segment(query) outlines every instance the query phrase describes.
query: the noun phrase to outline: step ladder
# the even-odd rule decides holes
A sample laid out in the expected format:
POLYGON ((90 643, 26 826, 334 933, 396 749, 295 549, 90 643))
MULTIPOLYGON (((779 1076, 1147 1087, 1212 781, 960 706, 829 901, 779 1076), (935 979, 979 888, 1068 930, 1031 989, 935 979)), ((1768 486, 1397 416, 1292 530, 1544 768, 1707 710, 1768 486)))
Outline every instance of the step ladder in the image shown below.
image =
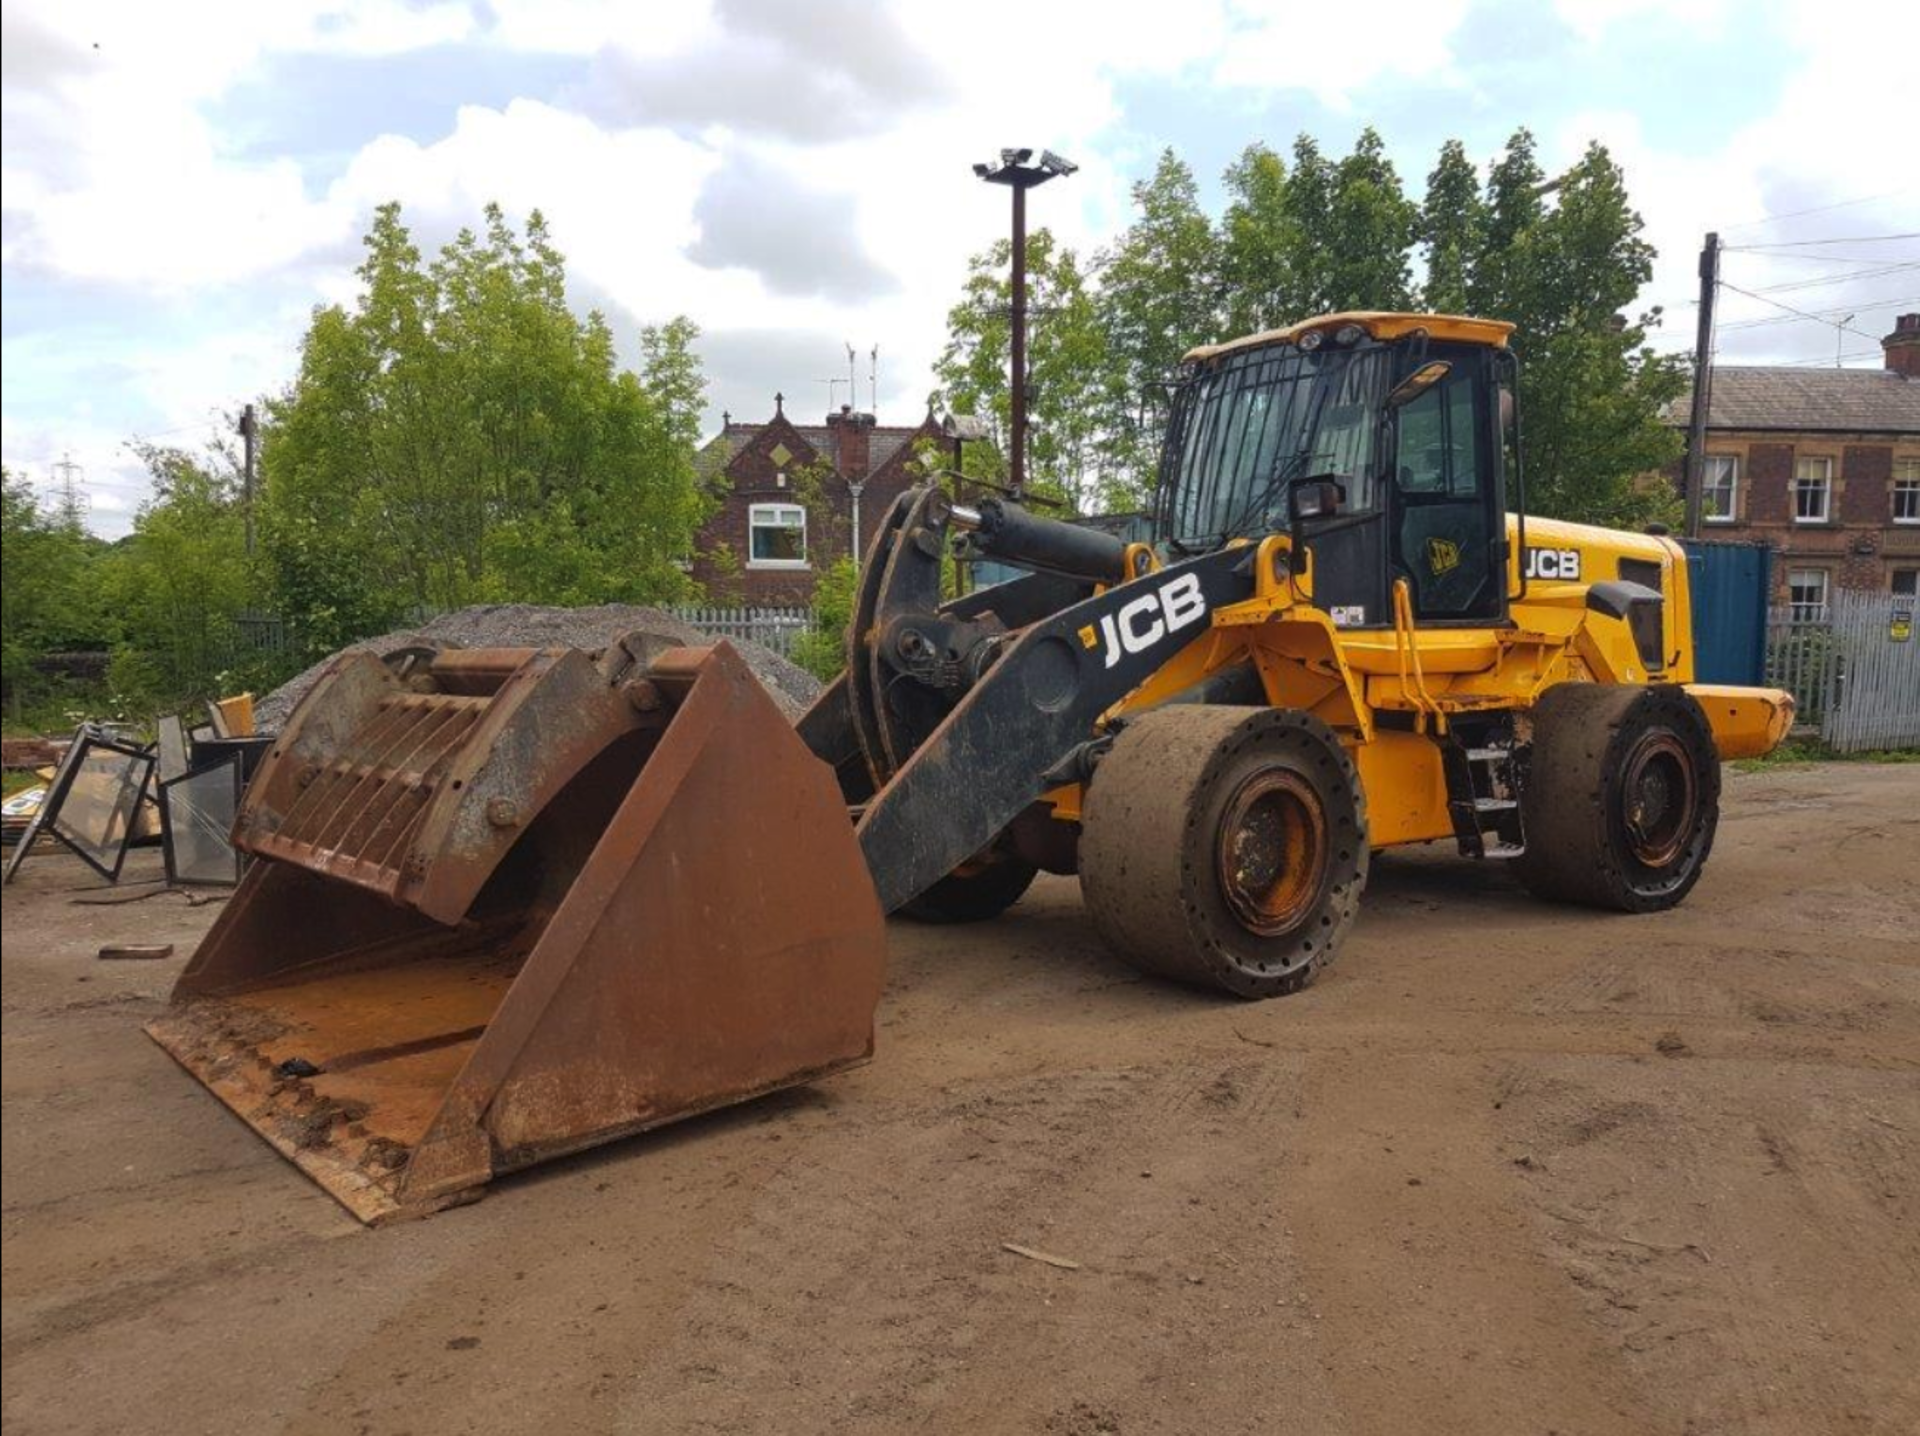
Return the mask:
POLYGON ((1520 800, 1524 779, 1511 730, 1469 736, 1456 729, 1443 745, 1449 811, 1461 854, 1468 857, 1495 860, 1515 859, 1525 851, 1520 800))

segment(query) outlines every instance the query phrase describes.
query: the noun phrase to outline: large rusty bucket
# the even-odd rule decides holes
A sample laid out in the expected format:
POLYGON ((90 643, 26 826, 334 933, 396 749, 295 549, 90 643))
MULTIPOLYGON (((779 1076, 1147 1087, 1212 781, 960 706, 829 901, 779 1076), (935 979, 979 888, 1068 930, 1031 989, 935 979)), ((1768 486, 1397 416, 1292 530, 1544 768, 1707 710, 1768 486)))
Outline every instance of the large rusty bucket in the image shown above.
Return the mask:
POLYGON ((342 657, 297 709, 248 788, 234 836, 257 860, 188 965, 150 1034, 254 1129, 365 1222, 423 1213, 478 1196, 494 1175, 868 1061, 884 962, 883 919, 837 786, 730 646, 669 650, 646 662, 643 640, 629 640, 596 657, 572 649, 440 651, 410 676, 366 654, 342 657))

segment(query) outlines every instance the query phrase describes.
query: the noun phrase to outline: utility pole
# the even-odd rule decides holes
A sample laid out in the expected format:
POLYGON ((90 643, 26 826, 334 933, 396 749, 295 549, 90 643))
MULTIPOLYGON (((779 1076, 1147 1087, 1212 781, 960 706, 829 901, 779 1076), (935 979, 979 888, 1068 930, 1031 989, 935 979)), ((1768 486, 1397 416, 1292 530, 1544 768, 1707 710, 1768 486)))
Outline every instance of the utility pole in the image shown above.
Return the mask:
POLYGON ((250 555, 254 552, 255 542, 254 503, 257 455, 257 422, 254 405, 249 403, 244 406, 238 425, 238 431, 243 440, 243 511, 245 552, 250 555))
POLYGON ((1688 537, 1699 538, 1703 521, 1704 446, 1710 409, 1714 318, 1719 279, 1720 245, 1718 233, 1707 233, 1699 261, 1700 294, 1692 395, 1684 475, 1685 497, 1685 530, 1688 537))
POLYGON ((975 164, 974 174, 987 182, 1006 185, 1012 189, 1010 412, 1009 491, 1016 501, 1024 497, 1026 471, 1027 401, 1026 323, 1027 319, 1026 228, 1026 191, 1055 177, 1075 173, 1077 166, 1052 152, 1043 150, 1037 163, 1029 164, 1033 157, 1032 149, 1001 149, 999 165, 975 164))
POLYGON ((84 519, 89 507, 84 487, 84 471, 72 459, 69 451, 52 468, 55 479, 59 517, 63 526, 77 533, 84 525, 84 519))

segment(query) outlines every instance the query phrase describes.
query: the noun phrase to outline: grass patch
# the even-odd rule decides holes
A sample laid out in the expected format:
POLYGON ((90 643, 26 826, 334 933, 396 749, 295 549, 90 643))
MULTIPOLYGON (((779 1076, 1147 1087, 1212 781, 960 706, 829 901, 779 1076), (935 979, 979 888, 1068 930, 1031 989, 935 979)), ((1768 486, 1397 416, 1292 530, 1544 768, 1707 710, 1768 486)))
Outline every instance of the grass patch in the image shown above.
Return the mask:
POLYGON ((1856 752, 1839 752, 1828 747, 1816 738, 1791 738, 1763 757, 1734 759, 1730 766, 1740 772, 1757 772, 1779 767, 1828 762, 1843 762, 1885 764, 1920 763, 1920 750, 1875 750, 1856 752))

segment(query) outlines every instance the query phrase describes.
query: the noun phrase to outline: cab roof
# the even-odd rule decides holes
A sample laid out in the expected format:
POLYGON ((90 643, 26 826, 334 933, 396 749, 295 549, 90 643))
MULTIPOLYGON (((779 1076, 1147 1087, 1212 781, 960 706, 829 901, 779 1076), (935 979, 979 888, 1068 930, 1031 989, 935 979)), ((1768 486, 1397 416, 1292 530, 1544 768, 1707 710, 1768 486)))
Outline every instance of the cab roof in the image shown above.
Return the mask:
POLYGON ((1477 343, 1503 349, 1516 326, 1508 322, 1463 316, 1379 311, 1347 311, 1315 317, 1292 325, 1193 349, 1184 356, 1186 363, 1209 360, 1231 352, 1297 341, 1307 330, 1337 328, 1348 323, 1360 325, 1376 341, 1390 341, 1424 328, 1433 339, 1477 343))

